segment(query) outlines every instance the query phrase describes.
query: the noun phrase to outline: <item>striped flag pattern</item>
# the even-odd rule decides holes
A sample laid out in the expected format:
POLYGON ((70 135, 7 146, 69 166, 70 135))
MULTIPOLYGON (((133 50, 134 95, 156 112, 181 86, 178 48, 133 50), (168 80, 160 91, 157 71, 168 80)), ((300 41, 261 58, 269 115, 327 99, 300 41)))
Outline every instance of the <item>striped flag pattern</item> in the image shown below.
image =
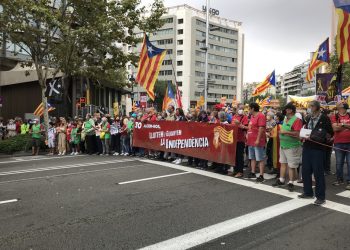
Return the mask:
POLYGON ((253 92, 252 95, 254 97, 260 95, 268 89, 269 87, 274 86, 275 86, 275 71, 274 71, 270 74, 269 74, 263 82, 259 84, 253 92))
POLYGON ((145 35, 138 65, 138 72, 136 78, 136 82, 146 89, 146 91, 150 98, 154 101, 155 97, 154 90, 155 81, 157 80, 160 68, 166 54, 166 50, 158 48, 151 44, 149 40, 147 35, 145 35))
POLYGON ((267 97, 260 102, 259 105, 260 107, 264 107, 269 105, 271 101, 272 97, 271 99, 271 96, 269 96, 267 97))
MULTIPOLYGON (((35 110, 34 113, 35 116, 37 116, 41 117, 44 113, 44 105, 42 101, 35 110)), ((48 103, 48 112, 50 112, 56 109, 53 107, 48 103)))
POLYGON ((328 64, 330 60, 329 53, 329 39, 327 38, 319 47, 317 51, 313 53, 313 57, 309 65, 306 77, 306 81, 310 82, 314 76, 316 70, 322 66, 328 64))
POLYGON ((339 59, 339 64, 343 64, 350 61, 350 34, 349 30, 350 26, 350 1, 348 0, 334 0, 334 4, 335 6, 338 19, 337 33, 336 40, 337 51, 339 59))
POLYGON ((342 91, 342 94, 350 94, 350 86, 348 87, 342 91))
POLYGON ((178 84, 176 82, 176 100, 177 108, 181 108, 183 107, 182 100, 181 92, 180 92, 178 84))
POLYGON ((222 142, 226 144, 232 144, 233 142, 233 130, 228 131, 224 128, 220 126, 218 126, 214 128, 214 133, 217 132, 219 133, 219 137, 222 142))

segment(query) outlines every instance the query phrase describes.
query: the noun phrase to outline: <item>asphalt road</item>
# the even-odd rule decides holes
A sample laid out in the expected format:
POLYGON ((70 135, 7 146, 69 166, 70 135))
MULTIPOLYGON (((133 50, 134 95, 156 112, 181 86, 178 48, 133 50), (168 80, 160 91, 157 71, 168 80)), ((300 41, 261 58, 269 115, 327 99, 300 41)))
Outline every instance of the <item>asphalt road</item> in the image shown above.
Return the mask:
POLYGON ((317 207, 311 204, 312 200, 303 201, 295 197, 302 191, 299 186, 293 194, 282 188, 270 187, 274 180, 270 179, 263 184, 257 184, 251 181, 238 179, 188 167, 130 157, 98 156, 51 157, 39 156, 30 157, 4 158, 0 160, 0 249, 185 249, 189 248, 200 249, 350 249, 350 191, 345 191, 344 186, 338 187, 330 186, 335 176, 327 176, 327 204, 323 207, 317 207))

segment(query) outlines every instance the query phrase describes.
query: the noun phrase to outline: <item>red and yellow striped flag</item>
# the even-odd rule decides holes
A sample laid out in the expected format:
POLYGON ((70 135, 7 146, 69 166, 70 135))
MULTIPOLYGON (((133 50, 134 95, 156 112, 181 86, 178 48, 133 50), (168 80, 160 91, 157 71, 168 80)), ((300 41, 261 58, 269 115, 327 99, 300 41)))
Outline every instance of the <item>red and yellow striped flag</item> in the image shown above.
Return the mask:
MULTIPOLYGON (((33 114, 36 116, 37 116, 41 117, 44 113, 44 107, 43 102, 41 102, 36 109, 33 114)), ((48 112, 50 112, 56 109, 53 107, 48 103, 48 112)))
POLYGON ((272 129, 271 134, 271 136, 273 139, 272 155, 273 161, 273 167, 279 169, 280 167, 279 159, 280 149, 280 143, 279 132, 281 127, 282 126, 278 124, 272 129))
POLYGON ((350 35, 349 31, 350 25, 350 12, 349 14, 350 8, 350 1, 338 0, 334 0, 335 8, 336 6, 336 11, 338 18, 337 34, 336 38, 337 54, 338 52, 339 61, 340 65, 350 61, 350 35))
POLYGON ((342 94, 350 94, 350 86, 348 87, 342 91, 342 94))
POLYGON ((314 76, 315 73, 317 69, 324 65, 329 63, 330 59, 329 54, 329 39, 327 38, 319 47, 317 51, 313 53, 313 57, 309 65, 306 78, 307 81, 310 82, 314 76))
POLYGON ((264 92, 270 87, 273 86, 275 86, 276 83, 275 78, 275 70, 270 74, 269 74, 263 82, 258 85, 257 86, 255 90, 253 91, 252 96, 255 97, 262 94, 264 92))
POLYGON ((136 78, 136 82, 143 86, 151 99, 153 100, 155 99, 154 88, 155 82, 158 77, 160 67, 163 61, 166 54, 166 50, 158 48, 151 44, 149 40, 147 35, 145 35, 138 65, 138 72, 136 78))

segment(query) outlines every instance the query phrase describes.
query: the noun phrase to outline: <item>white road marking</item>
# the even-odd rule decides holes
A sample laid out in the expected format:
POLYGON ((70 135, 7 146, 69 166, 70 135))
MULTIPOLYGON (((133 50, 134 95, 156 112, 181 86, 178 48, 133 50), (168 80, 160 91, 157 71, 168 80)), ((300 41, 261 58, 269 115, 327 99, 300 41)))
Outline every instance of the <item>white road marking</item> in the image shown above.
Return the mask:
MULTIPOLYGON (((259 184, 249 181, 243 179, 239 179, 228 176, 221 175, 206 171, 190 168, 191 167, 179 166, 174 164, 168 163, 149 160, 139 160, 143 162, 169 167, 175 169, 189 172, 204 176, 236 184, 263 191, 287 197, 294 199, 297 199, 297 196, 301 193, 295 192, 289 192, 288 190, 280 188, 276 188, 268 185, 263 184, 259 184)), ((332 210, 333 210, 348 214, 350 214, 350 206, 330 201, 327 200, 325 205, 322 206, 332 210)), ((309 200, 310 205, 315 200, 309 200)))
POLYGON ((268 220, 280 215, 287 213, 310 204, 310 202, 303 200, 297 199, 293 199, 288 201, 246 214, 232 219, 197 230, 159 243, 149 246, 141 249, 144 250, 161 250, 165 249, 170 250, 175 250, 186 249, 200 245, 226 235, 227 235, 268 220))
POLYGON ((346 198, 350 198, 350 190, 349 192, 348 190, 337 194, 339 196, 345 197, 346 198))
POLYGON ((57 177, 67 176, 74 175, 78 175, 82 174, 98 172, 105 171, 122 169, 129 168, 133 168, 142 166, 146 166, 144 164, 140 164, 138 165, 128 166, 122 167, 110 168, 94 170, 77 172, 69 173, 65 174, 61 174, 46 176, 37 177, 21 179, 12 180, 8 181, 4 181, 0 182, 0 185, 5 184, 11 183, 24 181, 28 181, 40 179, 45 179, 57 177))
POLYGON ((157 179, 170 177, 175 176, 187 174, 191 173, 189 172, 180 172, 182 173, 178 173, 166 175, 159 176, 147 178, 134 180, 130 181, 123 182, 117 183, 120 185, 128 184, 133 183, 145 181, 157 179))
POLYGON ((19 200, 17 199, 12 199, 10 200, 0 201, 0 205, 3 204, 11 203, 16 202, 19 200))
POLYGON ((0 164, 17 163, 22 162, 33 161, 44 160, 59 159, 75 157, 80 157, 85 155, 75 155, 73 156, 67 156, 51 157, 37 157, 35 158, 29 157, 25 159, 21 158, 12 158, 15 160, 5 161, 0 161, 0 164))
POLYGON ((38 168, 28 169, 12 171, 4 172, 0 172, 0 176, 5 176, 19 174, 31 173, 35 172, 48 171, 54 170, 67 169, 80 167, 96 165, 102 165, 114 163, 119 163, 124 162, 135 161, 132 159, 126 159, 124 160, 104 161, 100 161, 88 163, 77 164, 71 165, 53 166, 54 167, 38 168))

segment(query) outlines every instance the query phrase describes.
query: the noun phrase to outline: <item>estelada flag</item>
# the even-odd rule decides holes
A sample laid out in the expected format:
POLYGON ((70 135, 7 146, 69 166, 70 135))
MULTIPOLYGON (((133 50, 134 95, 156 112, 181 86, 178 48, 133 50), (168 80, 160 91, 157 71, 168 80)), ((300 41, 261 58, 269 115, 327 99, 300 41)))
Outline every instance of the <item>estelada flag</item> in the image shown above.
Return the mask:
MULTIPOLYGON (((43 115, 44 111, 44 105, 42 101, 35 110, 33 114, 36 116, 42 117, 41 116, 43 115)), ((53 107, 48 103, 47 102, 48 108, 48 112, 50 112, 56 109, 53 107)))
POLYGON ((306 77, 306 81, 310 82, 314 76, 315 71, 322 66, 326 64, 329 64, 330 59, 329 52, 329 38, 327 38, 319 47, 317 51, 313 53, 313 57, 309 65, 306 77))
POLYGON ((342 94, 350 94, 350 86, 348 87, 342 91, 342 94))
POLYGON ((155 81, 157 80, 160 68, 166 54, 166 50, 158 48, 151 44, 149 40, 147 35, 144 36, 143 44, 138 65, 138 72, 136 78, 136 82, 143 86, 151 99, 154 100, 155 98, 154 89, 155 81))
POLYGON ((164 111, 167 110, 168 106, 171 105, 175 107, 176 106, 175 103, 175 96, 172 89, 170 80, 168 83, 167 89, 163 100, 162 110, 164 111))
POLYGON ((259 106, 262 107, 268 106, 270 103, 272 98, 270 97, 272 96, 269 96, 267 97, 259 103, 259 106))
POLYGON ((350 0, 333 0, 338 18, 337 34, 336 39, 337 52, 340 64, 343 64, 350 61, 350 36, 349 32, 350 20, 350 0))
POLYGON ((259 95, 266 91, 269 87, 274 86, 275 86, 276 83, 275 78, 275 70, 270 74, 269 74, 263 82, 258 85, 257 86, 255 90, 253 91, 252 96, 254 97, 259 95))

